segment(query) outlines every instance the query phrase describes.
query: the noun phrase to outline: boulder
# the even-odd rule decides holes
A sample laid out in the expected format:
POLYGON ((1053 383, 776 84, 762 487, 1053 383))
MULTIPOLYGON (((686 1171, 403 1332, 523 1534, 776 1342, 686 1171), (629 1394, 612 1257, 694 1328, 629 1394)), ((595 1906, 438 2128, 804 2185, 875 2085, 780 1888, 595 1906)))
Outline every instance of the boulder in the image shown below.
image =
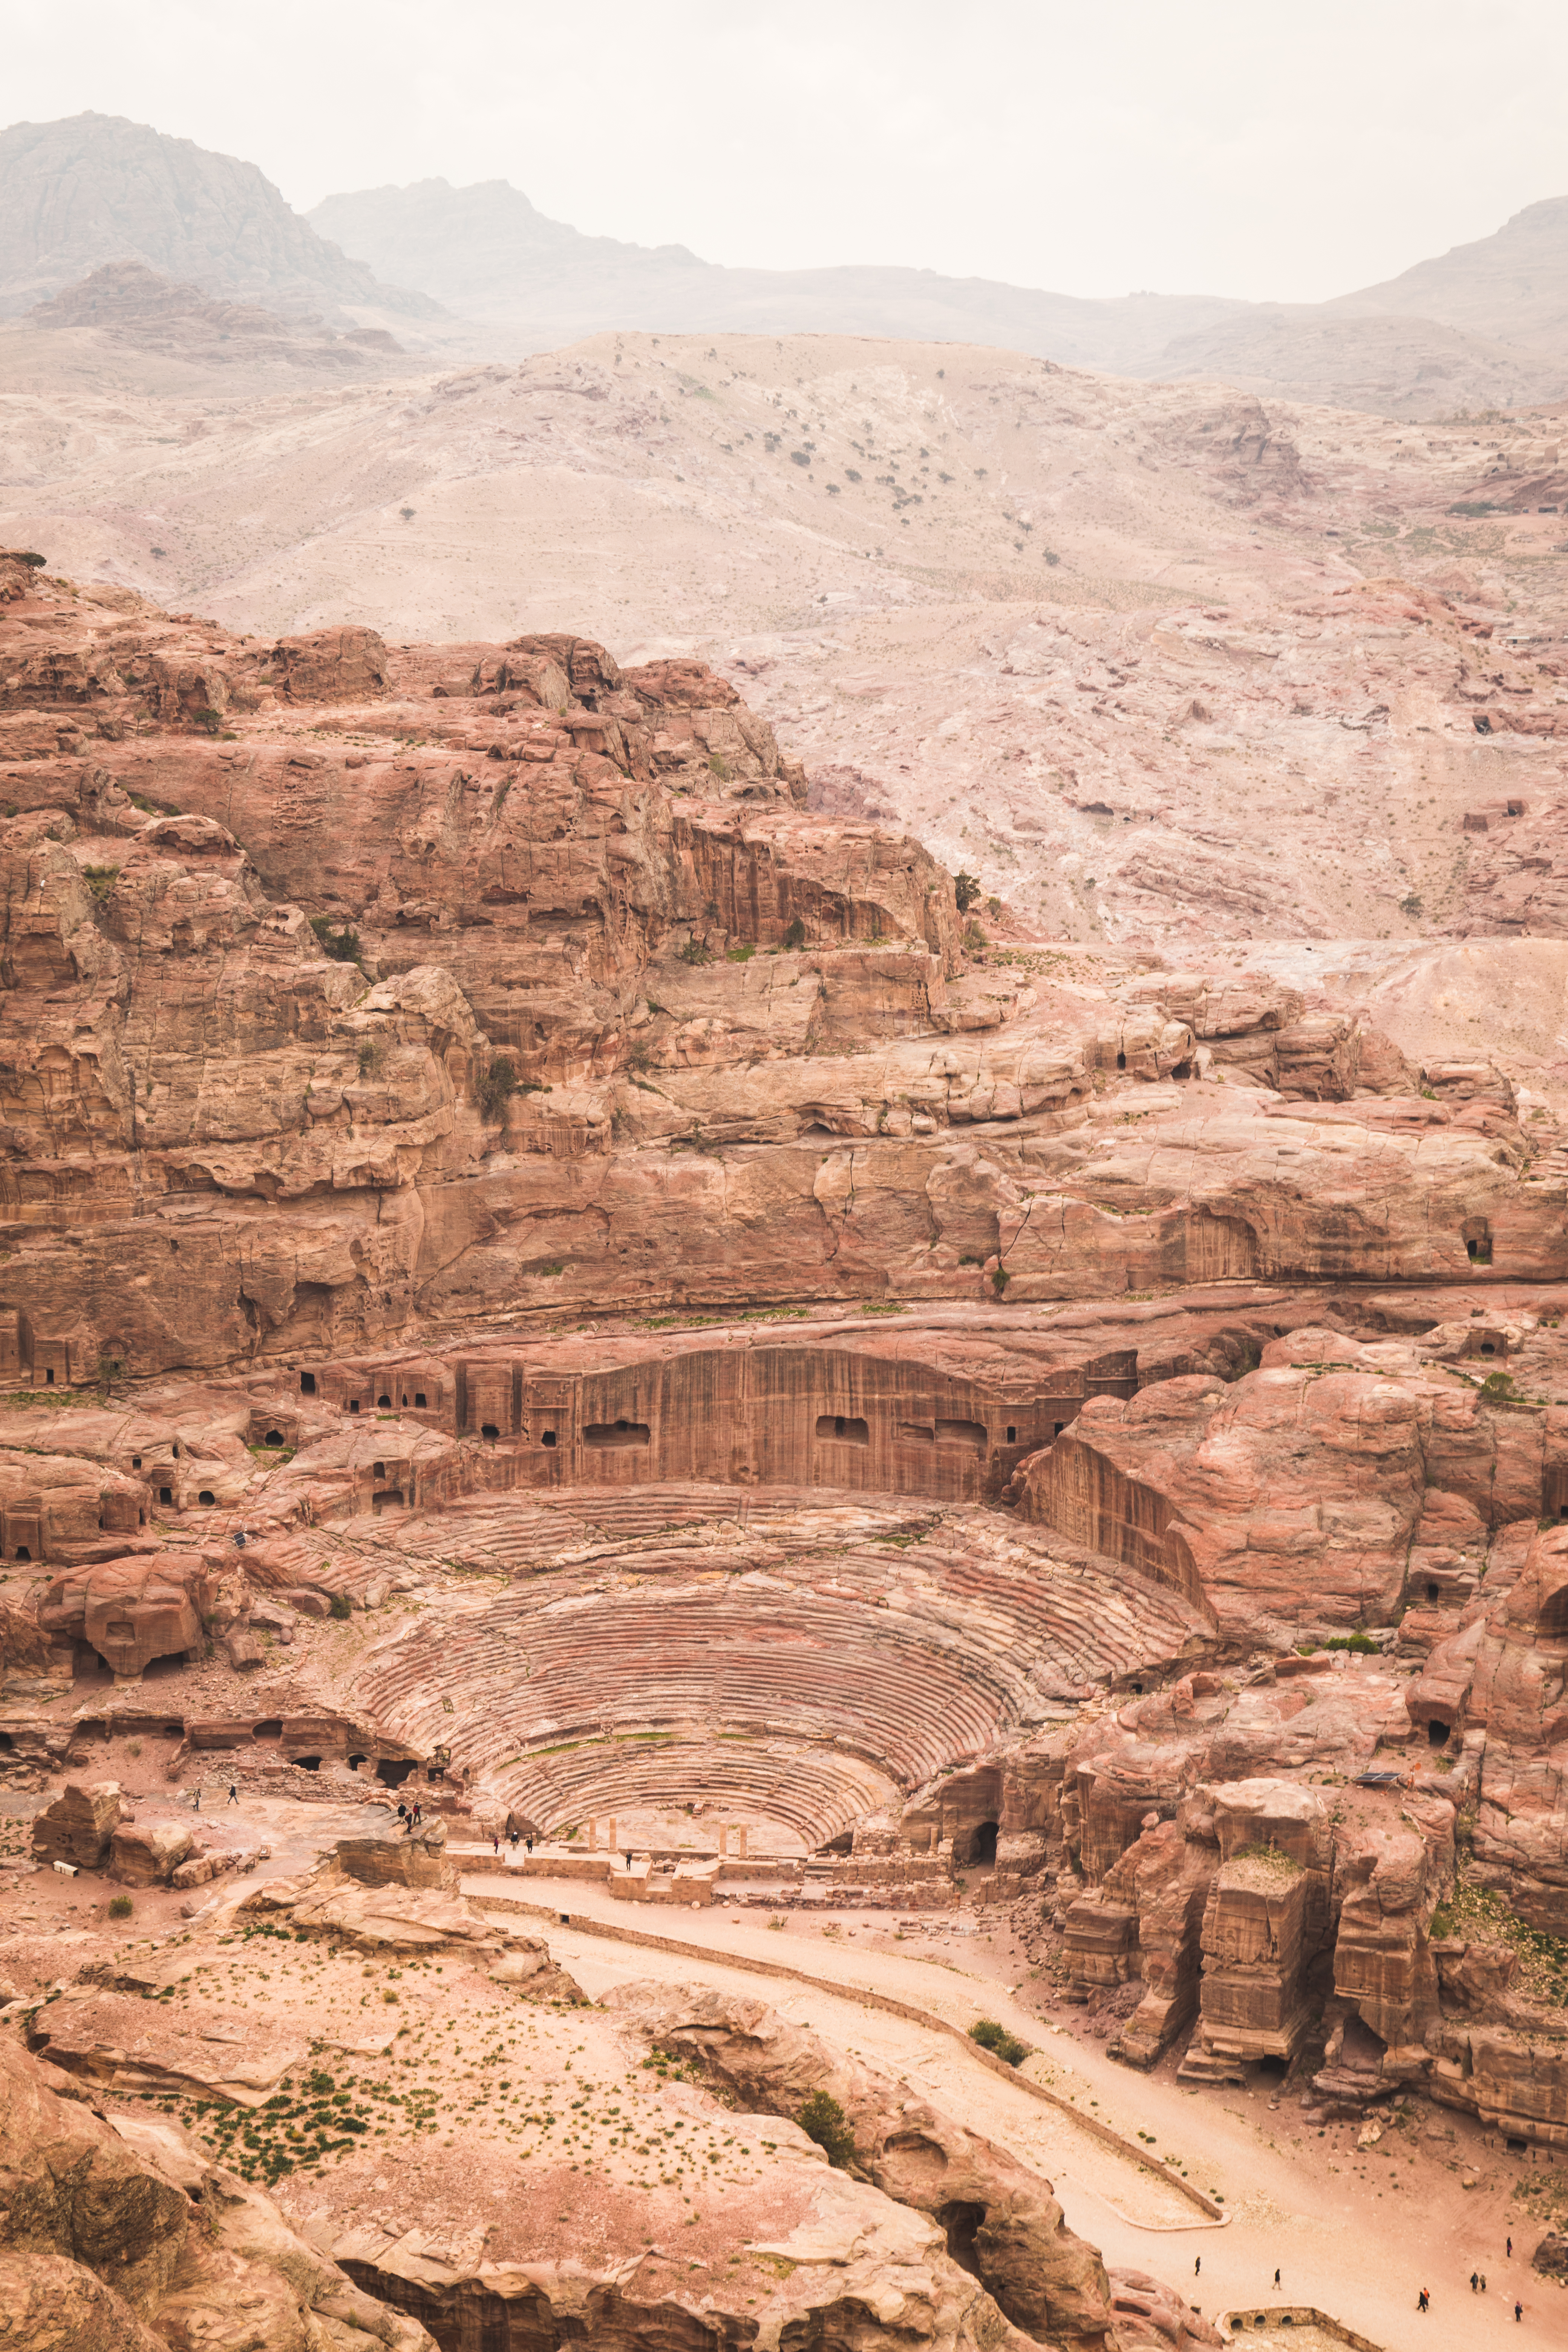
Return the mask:
POLYGON ((121 1795, 117 1782, 68 1783, 59 1798, 35 1818, 32 1829, 32 1850, 40 1862, 65 1861, 79 1867, 98 1868, 108 1853, 121 1815, 121 1795))
POLYGON ((300 703, 363 702, 384 697, 388 690, 388 652, 384 642, 375 631, 364 626, 342 625, 280 640, 270 652, 274 671, 289 701, 300 703))
POLYGON ((384 1837, 341 1840, 334 1849, 336 1864, 342 1873, 365 1885, 456 1891, 460 1877, 457 1866, 446 1854, 447 1834, 445 1823, 438 1818, 422 1825, 414 1834, 390 1834, 384 1837))
POLYGON ((155 1658, 199 1654, 205 1640, 205 1612, 215 1581, 199 1554, 163 1552, 111 1559, 54 1580, 39 1607, 39 1623, 58 1635, 89 1643, 121 1680, 136 1680, 155 1658))
POLYGON ((193 1831, 180 1822, 161 1822, 116 1830, 112 1840, 109 1874, 125 1885, 138 1888, 170 1884, 177 1868, 190 1853, 194 1843, 193 1831))

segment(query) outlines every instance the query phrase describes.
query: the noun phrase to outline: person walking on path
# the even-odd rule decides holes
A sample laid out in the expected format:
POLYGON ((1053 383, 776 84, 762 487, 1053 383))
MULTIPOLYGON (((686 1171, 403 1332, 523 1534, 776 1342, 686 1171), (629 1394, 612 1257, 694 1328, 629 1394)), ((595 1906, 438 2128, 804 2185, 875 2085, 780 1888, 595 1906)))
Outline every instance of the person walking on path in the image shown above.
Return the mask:
POLYGON ((1517 2324, 1522 2321, 1522 2303, 1516 2299, 1514 2306, 1514 2317, 1517 2324))
POLYGON ((194 1810, 199 1813, 201 1807, 201 1790, 199 1785, 195 1791, 194 1803, 194 1810))
POLYGON ((1473 2294, 1479 2291, 1479 2274, 1473 2270, 1470 2278, 1470 2284, 1473 2294))
POLYGON ((1511 2259, 1512 2244, 1511 2237, 1510 2235, 1506 2238, 1506 2256, 1511 2259))
POLYGON ((230 1782, 226 1804, 237 1805, 238 1801, 237 1785, 230 1782))
POLYGON ((1201 2273, 1201 2254, 1194 2260, 1194 2277, 1201 2273))
POLYGON ((1480 2292, 1484 2294, 1487 2291, 1487 2280, 1486 2276, 1483 2273, 1480 2276, 1480 2292))
POLYGON ((1280 2286, 1281 2279, 1280 2268, 1277 2268, 1274 2274, 1274 2284, 1277 2289, 1280 2286))
POLYGON ((1429 2307, 1429 2292, 1423 2287, 1418 2293, 1417 2309, 1420 2314, 1427 2314, 1429 2307))

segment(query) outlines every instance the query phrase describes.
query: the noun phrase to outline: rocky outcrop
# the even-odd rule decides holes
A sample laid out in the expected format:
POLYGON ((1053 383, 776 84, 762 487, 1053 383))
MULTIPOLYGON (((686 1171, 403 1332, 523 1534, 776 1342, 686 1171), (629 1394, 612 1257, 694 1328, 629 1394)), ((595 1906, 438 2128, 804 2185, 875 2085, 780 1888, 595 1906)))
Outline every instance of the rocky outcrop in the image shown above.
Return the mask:
POLYGON ((1553 1410, 1519 1410, 1508 1388, 1494 1398, 1481 1380, 1435 1376, 1409 1346, 1363 1345, 1343 1333, 1302 1328, 1265 1349, 1262 1368, 1231 1385, 1204 1375, 1166 1381, 1127 1402, 1096 1398, 1019 1475, 1020 1506, 1031 1518, 1212 1606, 1224 1632, 1238 1642, 1392 1622, 1413 1593, 1441 1602, 1445 1570, 1458 1566, 1467 1545, 1479 1562, 1487 1533, 1542 1511, 1567 1435, 1553 1410))
POLYGON ((82 1869, 100 1867, 116 1835, 122 1811, 120 1786, 114 1782, 67 1783, 60 1797, 35 1817, 32 1829, 33 1853, 42 1862, 64 1861, 82 1869))
POLYGON ((714 2083, 760 2110, 796 2118, 813 2095, 823 2093, 838 2104, 854 2140, 853 2168, 893 2199, 933 2217, 946 2231, 949 2247, 984 2282, 1009 2319, 1036 2337, 1099 2347, 1106 2342, 1110 2321, 1106 2274, 1096 2252, 1067 2230, 1049 2185, 1008 2155, 858 2062, 847 2058, 763 2002, 697 1988, 682 2000, 660 1984, 617 1986, 605 2000, 636 2031, 661 2049, 689 2053, 714 2083))
POLYGON ((458 1867, 446 1853, 447 1826, 437 1816, 410 1833, 339 1841, 334 1850, 336 1867, 344 1877, 369 1887, 456 1892, 458 1882, 458 1867))
POLYGON ((435 2352, 431 2338, 419 2325, 375 2301, 287 2225, 268 2198, 205 2158, 174 2126, 128 2121, 116 2127, 89 2109, 53 2067, 28 2056, 10 2034, 0 2038, 0 2161, 7 2184, 6 2210, 0 2217, 0 2284, 11 2340, 19 2352, 46 2352, 68 2344, 74 2352, 147 2352, 177 2342, 231 2343, 233 2314, 244 2310, 247 2330, 279 2352, 313 2352, 328 2339, 343 2352, 435 2352))

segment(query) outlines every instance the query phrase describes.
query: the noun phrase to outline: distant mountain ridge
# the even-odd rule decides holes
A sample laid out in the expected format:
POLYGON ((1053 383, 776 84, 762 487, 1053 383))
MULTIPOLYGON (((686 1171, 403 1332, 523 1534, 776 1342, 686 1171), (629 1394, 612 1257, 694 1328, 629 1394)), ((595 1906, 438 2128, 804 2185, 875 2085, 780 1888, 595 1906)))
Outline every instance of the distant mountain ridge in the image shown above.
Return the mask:
POLYGON ((1492 236, 1422 262, 1388 282, 1316 305, 1251 303, 1203 295, 1083 299, 985 279, 869 265, 788 272, 709 264, 682 245, 650 247, 585 234, 546 215, 503 179, 455 188, 443 178, 332 195, 301 216, 256 166, 118 117, 87 113, 49 124, 16 124, 0 134, 0 314, 30 311, 110 265, 134 264, 220 300, 247 299, 289 317, 310 312, 337 331, 391 324, 453 354, 515 358, 606 331, 788 334, 811 332, 991 345, 1096 372, 1145 379, 1220 379, 1254 393, 1414 418, 1568 399, 1568 196, 1530 205, 1492 236))
POLYGON ((384 276, 421 287, 458 312, 512 335, 521 350, 540 350, 613 329, 680 332, 832 332, 994 344, 1087 369, 1143 378, 1215 376, 1297 399, 1415 415, 1556 399, 1568 395, 1568 197, 1530 206, 1492 237, 1422 263, 1390 283, 1319 305, 1251 303, 1215 297, 1141 295, 1098 301, 904 268, 845 267, 790 273, 706 264, 682 246, 647 247, 584 234, 544 215, 504 180, 458 188, 434 179, 329 197, 308 215, 317 228, 384 276))
POLYGON ((131 261, 213 294, 249 297, 282 312, 317 310, 346 324, 358 310, 437 320, 441 305, 426 294, 382 284, 362 260, 349 258, 291 208, 257 166, 121 118, 89 112, 49 124, 17 123, 0 133, 0 314, 25 312, 110 263, 131 261))

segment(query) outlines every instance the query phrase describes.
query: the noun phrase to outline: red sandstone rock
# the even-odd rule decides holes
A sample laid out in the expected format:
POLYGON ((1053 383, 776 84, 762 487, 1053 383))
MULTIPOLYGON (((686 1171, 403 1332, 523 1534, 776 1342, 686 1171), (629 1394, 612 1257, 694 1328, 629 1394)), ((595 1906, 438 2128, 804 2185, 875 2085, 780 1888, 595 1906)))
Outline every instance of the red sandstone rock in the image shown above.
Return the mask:
POLYGON ((154 1823, 138 1822, 134 1827, 116 1829, 111 1843, 109 1874, 123 1885, 139 1888, 170 1884, 192 1850, 194 1841, 191 1828, 182 1823, 163 1822, 154 1823))
POLYGON ((61 1796, 34 1821, 32 1833, 33 1853, 42 1861, 62 1860, 85 1868, 98 1868, 108 1851, 121 1816, 121 1793, 118 1785, 110 1781, 88 1784, 68 1782, 61 1796))
POLYGON ((418 2324, 378 2303, 287 2226, 268 2198, 206 2161, 173 2126, 162 2140, 133 2121, 116 2128, 72 2095, 56 2068, 26 2054, 9 2033, 0 2039, 0 2157, 10 2191, 0 2222, 0 2291, 12 2339, 20 2347, 69 2346, 76 2352, 150 2352, 176 2342, 231 2342, 234 2315, 240 2310, 251 2338, 289 2352, 323 2340, 321 2314, 390 2352, 434 2352, 431 2339, 418 2324))
POLYGON ((118 1560, 56 1579, 40 1604, 39 1625, 58 1636, 90 1643, 121 1679, 136 1680, 153 1659, 198 1652, 205 1639, 205 1622, 223 1609, 223 1579, 212 1573, 199 1554, 164 1552, 118 1560))
POLYGON ((815 2091, 825 2091, 838 2103, 855 2137, 855 2167, 886 2193, 922 2211, 978 2207, 966 2249, 974 2269, 1011 2320, 1035 2336, 1089 2346, 1105 2343, 1110 2321, 1108 2284, 1097 2253, 1066 2229, 1049 2184, 1006 2154, 860 2063, 841 2055, 763 2002, 697 1988, 682 2000, 659 1983, 632 1983, 615 1987, 605 2000, 643 2037, 663 2049, 689 2053, 710 2078, 762 2111, 794 2117, 815 2091))

